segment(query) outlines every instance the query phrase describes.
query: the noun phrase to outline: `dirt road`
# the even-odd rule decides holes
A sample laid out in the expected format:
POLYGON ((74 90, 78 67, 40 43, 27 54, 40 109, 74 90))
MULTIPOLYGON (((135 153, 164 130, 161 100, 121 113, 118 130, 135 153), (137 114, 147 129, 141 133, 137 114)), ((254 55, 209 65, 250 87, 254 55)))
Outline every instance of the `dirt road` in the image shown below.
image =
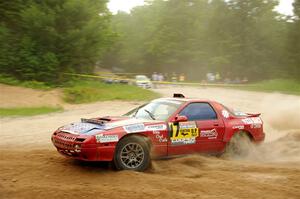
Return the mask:
POLYGON ((162 161, 154 161, 152 170, 145 173, 140 173, 124 171, 120 172, 112 171, 107 164, 92 163, 83 163, 67 159, 59 155, 52 146, 50 142, 50 136, 53 130, 62 125, 73 121, 77 121, 83 117, 92 117, 102 115, 119 115, 140 104, 135 102, 106 102, 70 107, 67 112, 24 118, 0 118, 1 126, 0 133, 1 137, 0 146, 0 198, 82 198, 174 198, 231 198, 291 198, 300 199, 300 97, 273 93, 262 93, 210 88, 168 87, 163 87, 155 90, 168 97, 174 92, 182 92, 187 96, 209 98, 220 101, 229 106, 248 112, 261 112, 265 123, 265 130, 267 134, 266 143, 258 147, 252 147, 252 153, 247 157, 237 159, 194 156, 162 161))

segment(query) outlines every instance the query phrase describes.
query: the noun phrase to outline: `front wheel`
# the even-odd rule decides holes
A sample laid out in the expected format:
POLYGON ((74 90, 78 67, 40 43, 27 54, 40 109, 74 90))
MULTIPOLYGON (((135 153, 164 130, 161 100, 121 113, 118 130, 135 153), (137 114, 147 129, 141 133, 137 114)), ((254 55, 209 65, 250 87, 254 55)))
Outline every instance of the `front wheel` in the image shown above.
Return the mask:
POLYGON ((117 145, 115 154, 114 158, 114 162, 116 169, 121 170, 127 170, 142 171, 146 170, 149 166, 151 161, 149 147, 144 138, 140 136, 128 136, 130 137, 126 137, 120 141, 117 145))

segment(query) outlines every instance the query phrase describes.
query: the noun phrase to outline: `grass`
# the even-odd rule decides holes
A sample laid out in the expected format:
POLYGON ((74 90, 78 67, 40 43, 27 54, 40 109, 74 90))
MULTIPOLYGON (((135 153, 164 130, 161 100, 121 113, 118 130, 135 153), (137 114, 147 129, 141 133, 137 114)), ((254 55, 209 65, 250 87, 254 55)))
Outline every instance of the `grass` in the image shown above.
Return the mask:
POLYGON ((155 93, 152 91, 140 88, 135 86, 118 84, 106 84, 99 81, 78 81, 70 86, 64 89, 64 100, 69 103, 76 104, 82 103, 86 103, 98 101, 121 100, 127 100, 125 101, 134 100, 141 101, 146 100, 150 100, 159 97, 159 94, 155 93))
POLYGON ((47 84, 43 82, 34 81, 22 81, 15 79, 11 77, 0 75, 0 83, 6 84, 8 85, 19 86, 23 87, 36 89, 43 90, 48 90, 53 88, 52 86, 48 85, 47 84))
POLYGON ((61 111, 64 109, 60 107, 22 107, 20 108, 0 108, 0 115, 1 117, 16 116, 32 116, 37 115, 44 114, 61 111))
POLYGON ((241 86, 230 86, 230 88, 240 89, 245 90, 255 91, 270 92, 278 92, 287 94, 300 95, 300 81, 284 79, 276 79, 272 80, 268 80, 256 83, 249 84, 241 86))

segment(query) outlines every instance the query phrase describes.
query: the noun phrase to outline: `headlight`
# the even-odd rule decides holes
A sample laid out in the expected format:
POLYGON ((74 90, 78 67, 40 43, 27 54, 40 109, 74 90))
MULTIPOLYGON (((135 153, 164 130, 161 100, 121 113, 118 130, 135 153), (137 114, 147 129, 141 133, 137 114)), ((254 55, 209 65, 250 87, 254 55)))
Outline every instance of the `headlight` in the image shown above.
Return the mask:
POLYGON ((77 152, 81 152, 81 145, 79 144, 77 144, 74 146, 75 150, 73 151, 77 152))

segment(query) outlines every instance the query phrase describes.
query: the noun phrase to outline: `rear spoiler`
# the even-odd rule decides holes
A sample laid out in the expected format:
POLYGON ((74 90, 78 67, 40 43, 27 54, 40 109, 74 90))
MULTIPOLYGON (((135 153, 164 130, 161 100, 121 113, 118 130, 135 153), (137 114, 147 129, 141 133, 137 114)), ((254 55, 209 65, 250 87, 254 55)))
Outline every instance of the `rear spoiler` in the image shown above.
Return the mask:
POLYGON ((260 113, 253 114, 251 113, 245 113, 249 116, 247 117, 258 117, 262 114, 260 113))
POLYGON ((185 98, 185 96, 183 94, 179 93, 174 93, 173 96, 173 98, 185 98))

